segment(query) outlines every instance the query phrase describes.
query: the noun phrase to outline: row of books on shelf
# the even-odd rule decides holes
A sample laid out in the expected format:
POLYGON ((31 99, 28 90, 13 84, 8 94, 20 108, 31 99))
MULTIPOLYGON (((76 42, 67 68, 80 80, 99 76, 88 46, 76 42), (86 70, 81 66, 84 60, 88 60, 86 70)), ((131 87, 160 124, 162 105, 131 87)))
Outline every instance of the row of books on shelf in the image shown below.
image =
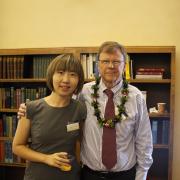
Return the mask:
POLYGON ((86 54, 81 54, 80 58, 82 66, 84 71, 84 75, 85 79, 93 79, 94 77, 94 75, 98 74, 97 61, 97 54, 95 53, 90 53, 86 54))
POLYGON ((126 66, 125 71, 126 79, 154 79, 158 80, 163 79, 164 71, 165 73, 165 68, 161 67, 140 67, 136 69, 134 69, 133 62, 133 60, 129 57, 131 56, 127 55, 126 60, 126 66), (135 77, 134 75, 135 72, 135 77))
MULTIPOLYGON (((45 78, 46 76, 46 74, 47 68, 50 63, 57 55, 43 55, 41 56, 32 56, 32 64, 31 66, 30 61, 30 59, 25 59, 25 57, 23 56, 0 56, 0 80, 1 78, 6 79, 15 79, 24 78, 23 76, 25 69, 28 71, 30 71, 31 69, 30 67, 32 66, 32 71, 32 75, 29 73, 32 77, 33 78, 45 78)), ((87 54, 82 54, 81 57, 81 61, 84 71, 84 75, 86 79, 92 79, 97 72, 97 68, 96 64, 97 54, 93 53, 89 53, 87 54)), ((30 79, 31 77, 27 77, 25 77, 30 79)))
MULTIPOLYGON (((97 54, 91 53, 87 53, 89 54, 81 54, 81 62, 84 70, 84 74, 85 78, 89 79, 94 78, 95 75, 98 75, 97 60, 97 54)), ((146 68, 147 67, 141 67, 136 70, 135 79, 163 79, 163 74, 165 70, 163 67, 157 67, 159 68, 154 67, 150 67, 146 68)), ((134 79, 134 76, 133 71, 134 73, 133 66, 133 61, 130 57, 129 55, 126 56, 125 65, 125 73, 126 79, 134 79)))
POLYGON ((12 141, 6 140, 4 141, 0 141, 0 162, 3 163, 25 163, 25 161, 19 157, 13 154, 12 149, 12 141))
POLYGON ((165 70, 164 68, 138 68, 136 72, 135 78, 138 79, 163 79, 163 74, 165 70))
MULTIPOLYGON (((163 74, 165 71, 166 70, 162 67, 141 67, 136 70, 133 69, 133 61, 128 54, 127 54, 125 62, 125 73, 126 79, 134 79, 134 70, 135 72, 135 79, 163 79, 163 74)), ((83 67, 84 73, 85 78, 89 79, 93 78, 95 77, 93 76, 98 74, 97 61, 97 54, 91 53, 87 53, 89 54, 81 54, 81 62, 83 67)))
MULTIPOLYGON (((98 61, 98 57, 97 53, 84 53, 86 54, 81 54, 80 58, 82 66, 84 71, 84 75, 85 79, 92 79, 99 74, 98 69, 98 64, 97 66, 98 61)), ((132 74, 133 70, 132 69, 132 60, 130 60, 128 54, 126 60, 126 65, 125 74, 127 79, 131 79, 129 78, 133 77, 132 74)))
POLYGON ((24 67, 23 69, 24 63, 24 56, 0 56, 0 78, 4 78, 13 79, 23 78, 23 73, 24 67))
POLYGON ((0 116, 0 137, 14 137, 16 131, 18 120, 16 115, 10 115, 12 116, 5 114, 3 114, 1 118, 0 116))
POLYGON ((0 108, 9 108, 14 109, 18 108, 21 103, 25 102, 26 98, 27 99, 33 100, 45 97, 47 93, 47 88, 43 87, 33 88, 27 88, 21 87, 23 88, 8 87, 10 88, 0 88, 0 108))
POLYGON ((156 120, 152 120, 151 123, 152 134, 153 140, 153 144, 165 144, 167 145, 169 141, 168 136, 169 138, 169 120, 164 120, 160 121, 156 120))
MULTIPOLYGON (((25 57, 23 56, 0 56, 0 80, 1 78, 6 79, 15 79, 24 78, 24 73, 25 69, 27 70, 29 74, 31 74, 30 72, 31 68, 31 64, 29 59, 25 59, 25 57)), ((50 63, 56 56, 57 55, 45 55, 43 56, 33 56, 32 59, 33 64, 32 65, 32 78, 45 78, 46 76, 46 74, 47 68, 50 63)))
POLYGON ((44 56, 33 56, 33 78, 45 78, 46 76, 46 74, 47 68, 50 63, 56 56, 54 55, 48 55, 44 56))
POLYGON ((127 55, 126 60, 126 70, 125 68, 126 79, 154 79, 158 80, 163 79, 163 75, 165 71, 165 68, 161 67, 140 67, 136 69, 136 67, 134 70, 133 61, 130 57, 131 56, 127 55), (135 77, 134 75, 135 72, 135 77))
MULTIPOLYGON (((33 62, 32 65, 29 58, 25 59, 25 57, 23 56, 0 56, 0 80, 1 78, 6 79, 4 78, 13 79, 24 78, 23 74, 25 70, 30 72, 32 68, 32 73, 28 72, 29 76, 25 78, 45 78, 46 74, 47 68, 50 63, 57 55, 36 55, 31 57, 33 62)), ((165 70, 165 69, 161 67, 156 68, 152 67, 141 67, 137 69, 138 70, 133 70, 133 60, 129 57, 131 56, 127 55, 126 60, 126 66, 125 70, 126 78, 129 79, 133 79, 134 77, 133 72, 135 71, 135 79, 163 79, 163 74, 165 70)), ((98 76, 97 57, 97 53, 84 53, 80 55, 80 60, 82 64, 84 72, 85 79, 93 79, 97 74, 98 76)))

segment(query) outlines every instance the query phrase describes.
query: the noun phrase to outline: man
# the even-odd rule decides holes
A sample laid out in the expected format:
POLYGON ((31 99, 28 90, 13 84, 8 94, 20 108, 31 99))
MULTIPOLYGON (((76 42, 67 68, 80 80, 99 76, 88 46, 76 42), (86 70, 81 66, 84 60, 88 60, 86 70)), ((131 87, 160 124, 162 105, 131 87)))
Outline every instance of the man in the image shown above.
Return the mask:
MULTIPOLYGON (((83 165, 82 174, 82 180, 98 180, 102 179, 113 180, 146 180, 147 173, 152 163, 152 152, 153 148, 152 141, 152 137, 149 118, 145 102, 141 93, 138 89, 131 85, 127 85, 125 80, 123 80, 123 76, 125 69, 125 62, 126 54, 124 48, 116 42, 105 42, 100 47, 98 55, 98 66, 101 79, 99 84, 94 82, 91 82, 84 85, 80 98, 85 101, 87 108, 87 117, 84 124, 81 152, 81 160, 83 165), (105 93, 106 88, 113 92, 113 99, 115 112, 115 116, 121 114, 122 117, 113 122, 115 127, 105 127, 109 124, 106 122, 102 125, 107 109, 108 97, 105 93), (113 146, 116 148, 115 158, 113 154, 113 150, 109 150, 109 155, 103 155, 104 151, 103 143, 105 144, 103 137, 104 131, 105 128, 110 130, 114 129, 115 131, 115 146, 111 144, 114 140, 109 139, 109 145, 105 145, 110 147, 113 146), (110 160, 115 159, 114 162, 110 162, 110 167, 103 162, 107 161, 104 156, 110 156, 110 160), (124 113, 119 113, 118 105, 125 108, 124 113), (127 100, 123 106, 123 98, 127 100), (96 91, 94 93, 94 89, 99 89, 96 91), (122 89, 125 94, 123 96, 122 89)), ((106 135, 106 140, 110 136, 106 135)))
POLYGON ((116 42, 104 42, 99 49, 98 58, 98 66, 100 77, 96 82, 92 82, 85 84, 79 98, 86 103, 87 109, 87 117, 84 123, 81 147, 81 160, 83 165, 82 172, 82 180, 99 180, 103 179, 110 180, 146 180, 147 173, 152 163, 152 149, 153 151, 151 128, 145 101, 142 94, 138 89, 131 85, 128 85, 123 76, 125 69, 125 63, 126 53, 122 45, 116 42))

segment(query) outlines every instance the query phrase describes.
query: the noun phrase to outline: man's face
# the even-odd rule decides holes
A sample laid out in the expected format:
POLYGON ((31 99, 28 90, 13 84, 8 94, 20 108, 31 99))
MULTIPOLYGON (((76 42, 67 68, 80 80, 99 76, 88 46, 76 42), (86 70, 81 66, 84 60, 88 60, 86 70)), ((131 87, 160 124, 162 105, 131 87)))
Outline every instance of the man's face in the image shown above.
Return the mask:
POLYGON ((109 87, 107 88, 112 88, 115 84, 116 86, 117 81, 121 80, 123 72, 124 72, 125 66, 125 61, 123 56, 121 52, 117 49, 112 53, 108 53, 104 52, 100 53, 99 60, 99 71, 103 81, 107 87, 107 84, 109 87))

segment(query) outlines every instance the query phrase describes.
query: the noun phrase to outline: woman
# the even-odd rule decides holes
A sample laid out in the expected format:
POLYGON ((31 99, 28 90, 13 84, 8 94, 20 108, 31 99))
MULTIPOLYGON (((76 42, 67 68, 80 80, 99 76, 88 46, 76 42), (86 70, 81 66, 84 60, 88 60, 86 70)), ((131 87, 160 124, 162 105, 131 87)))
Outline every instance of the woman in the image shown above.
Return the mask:
POLYGON ((79 135, 79 123, 83 121, 86 117, 86 110, 84 105, 77 101, 72 99, 72 95, 79 93, 82 88, 84 81, 84 76, 82 67, 80 61, 76 60, 72 55, 60 55, 51 62, 47 70, 47 84, 50 90, 52 91, 50 95, 44 98, 27 103, 26 118, 20 118, 13 143, 13 152, 17 155, 27 160, 28 160, 27 167, 25 173, 24 180, 79 180, 79 167, 75 157, 75 145, 79 135), (31 139, 31 144, 27 147, 29 136, 31 139), (71 161, 69 157, 72 157, 71 161), (63 171, 68 170, 70 171, 63 171))

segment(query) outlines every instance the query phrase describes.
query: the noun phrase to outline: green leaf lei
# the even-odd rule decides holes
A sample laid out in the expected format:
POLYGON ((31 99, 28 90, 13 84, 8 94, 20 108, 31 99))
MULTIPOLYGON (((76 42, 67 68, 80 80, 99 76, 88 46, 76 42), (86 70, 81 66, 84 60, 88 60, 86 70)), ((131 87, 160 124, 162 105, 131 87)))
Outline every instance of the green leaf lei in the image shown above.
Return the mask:
POLYGON ((95 83, 96 84, 92 86, 93 91, 94 91, 91 95, 93 100, 91 104, 94 108, 94 114, 97 118, 97 120, 100 126, 101 127, 106 126, 104 127, 114 128, 116 123, 119 122, 121 122, 123 119, 128 117, 127 113, 126 112, 125 103, 127 102, 128 98, 129 91, 128 88, 128 82, 123 76, 123 87, 121 91, 122 95, 122 97, 120 99, 121 102, 120 105, 117 105, 118 110, 118 114, 112 119, 108 119, 106 120, 105 118, 101 118, 101 111, 99 109, 99 104, 98 100, 99 96, 98 91, 99 89, 100 77, 96 77, 95 83))

